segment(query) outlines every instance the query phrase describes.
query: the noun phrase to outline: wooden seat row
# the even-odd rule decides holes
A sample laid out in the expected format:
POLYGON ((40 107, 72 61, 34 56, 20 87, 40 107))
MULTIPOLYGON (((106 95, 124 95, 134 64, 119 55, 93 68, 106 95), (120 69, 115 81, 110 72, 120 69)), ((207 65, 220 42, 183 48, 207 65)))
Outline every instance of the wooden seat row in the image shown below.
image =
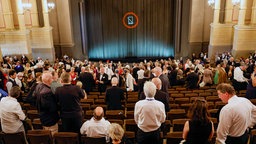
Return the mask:
MULTIPOLYGON (((26 137, 25 134, 22 132, 20 132, 12 134, 8 134, 1 132, 0 133, 0 139, 2 143, 7 144, 27 144, 27 141, 29 144, 95 144, 106 144, 106 139, 105 137, 97 138, 87 137, 84 135, 83 135, 80 137, 77 133, 69 132, 58 132, 53 135, 55 136, 52 136, 50 131, 46 130, 28 130, 26 137), (81 143, 80 142, 81 139, 81 143)), ((132 140, 133 142, 135 138, 135 134, 132 132, 125 132, 126 137, 132 140)))

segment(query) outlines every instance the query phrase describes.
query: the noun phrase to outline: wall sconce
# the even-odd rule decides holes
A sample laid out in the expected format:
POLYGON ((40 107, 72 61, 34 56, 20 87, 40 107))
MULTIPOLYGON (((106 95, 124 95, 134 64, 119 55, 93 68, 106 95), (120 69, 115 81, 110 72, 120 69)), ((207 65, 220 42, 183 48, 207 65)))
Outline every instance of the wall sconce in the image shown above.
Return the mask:
POLYGON ((24 11, 30 11, 32 7, 32 4, 30 3, 22 3, 22 8, 23 6, 24 11))
POLYGON ((215 0, 208 0, 208 5, 213 8, 214 8, 215 2, 215 0))
POLYGON ((240 0, 232 0, 232 4, 235 6, 240 5, 240 0))
POLYGON ((48 10, 49 11, 50 11, 54 9, 55 7, 55 3, 51 2, 49 2, 48 4, 47 2, 48 10))

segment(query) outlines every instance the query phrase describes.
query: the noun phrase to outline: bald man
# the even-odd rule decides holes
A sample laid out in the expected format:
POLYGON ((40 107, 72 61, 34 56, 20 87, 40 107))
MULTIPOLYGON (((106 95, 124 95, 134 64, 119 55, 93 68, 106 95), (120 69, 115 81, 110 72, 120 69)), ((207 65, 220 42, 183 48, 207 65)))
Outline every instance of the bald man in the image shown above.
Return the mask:
MULTIPOLYGON (((169 107, 169 94, 165 92, 161 91, 162 83, 160 79, 158 78, 153 78, 152 81, 155 85, 157 89, 156 88, 156 93, 154 98, 159 101, 161 101, 165 106, 165 111, 168 112, 169 112, 170 108, 169 107)), ((140 100, 142 100, 146 98, 145 94, 144 93, 144 92, 140 94, 140 100)))
POLYGON ((104 111, 102 107, 96 107, 94 111, 93 116, 90 120, 88 120, 85 122, 84 123, 80 129, 80 133, 84 135, 85 133, 87 137, 97 137, 97 138, 101 137, 105 137, 107 136, 107 132, 109 125, 110 127, 110 122, 104 119, 104 111))
POLYGON ((42 83, 39 83, 36 87, 34 93, 36 100, 37 108, 40 116, 40 120, 42 124, 44 129, 49 130, 50 130, 52 134, 58 132, 58 123, 57 123, 59 120, 58 108, 56 99, 50 87, 50 86, 52 82, 52 74, 49 72, 44 72, 42 75, 42 83))
POLYGON ((168 93, 168 89, 170 84, 169 79, 170 78, 166 77, 168 76, 162 73, 162 68, 160 67, 155 67, 154 70, 155 76, 159 78, 161 81, 162 82, 161 91, 163 91, 167 93, 168 93))
POLYGON ((106 91, 106 103, 108 107, 108 110, 119 110, 123 109, 121 101, 124 100, 124 90, 123 90, 119 87, 118 86, 118 81, 117 77, 113 77, 111 80, 112 87, 108 88, 106 91))

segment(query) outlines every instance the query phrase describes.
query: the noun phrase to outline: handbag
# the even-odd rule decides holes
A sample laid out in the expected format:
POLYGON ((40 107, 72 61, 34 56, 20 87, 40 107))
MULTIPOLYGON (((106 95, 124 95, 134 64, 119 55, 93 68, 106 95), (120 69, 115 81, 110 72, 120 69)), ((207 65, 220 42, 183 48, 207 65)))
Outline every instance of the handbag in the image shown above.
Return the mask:
POLYGON ((186 141, 187 140, 183 140, 178 144, 184 144, 186 141))
POLYGON ((205 82, 203 80, 199 85, 200 87, 204 87, 205 86, 205 82))
POLYGON ((28 130, 33 130, 33 128, 32 123, 30 119, 26 118, 25 120, 21 120, 23 124, 26 134, 28 130))

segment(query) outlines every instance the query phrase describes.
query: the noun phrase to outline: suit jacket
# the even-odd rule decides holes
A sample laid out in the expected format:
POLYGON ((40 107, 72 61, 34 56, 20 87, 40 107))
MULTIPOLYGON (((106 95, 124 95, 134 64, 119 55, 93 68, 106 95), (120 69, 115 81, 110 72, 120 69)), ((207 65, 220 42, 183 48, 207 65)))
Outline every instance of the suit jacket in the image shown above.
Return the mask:
POLYGON ((168 89, 170 84, 169 82, 169 78, 166 76, 168 75, 162 74, 159 76, 159 78, 162 82, 162 86, 161 90, 168 93, 168 89))
POLYGON ((105 73, 103 74, 101 79, 100 80, 100 75, 102 74, 98 73, 96 77, 96 80, 103 81, 103 84, 99 83, 98 84, 98 88, 99 92, 105 92, 106 90, 106 89, 108 82, 108 75, 105 73))
POLYGON ((172 70, 170 74, 170 78, 169 81, 170 79, 170 84, 171 86, 175 86, 177 83, 177 78, 178 70, 176 69, 174 70, 172 70))
MULTIPOLYGON (((165 111, 166 113, 169 112, 170 109, 169 104, 169 94, 160 90, 157 89, 156 93, 154 98, 159 101, 160 101, 164 104, 165 108, 165 111)), ((140 100, 142 100, 146 98, 145 94, 144 93, 144 92, 140 94, 140 100)))
POLYGON ((198 84, 199 78, 198 74, 194 73, 196 72, 192 72, 190 73, 189 73, 186 79, 187 83, 187 88, 189 89, 193 89, 198 88, 198 84))
POLYGON ((115 86, 111 87, 106 90, 106 103, 108 107, 108 110, 120 110, 122 109, 122 105, 121 100, 124 100, 124 90, 119 87, 115 86))
POLYGON ((10 69, 12 69, 12 64, 8 63, 5 64, 7 64, 7 68, 10 69))
POLYGON ((82 74, 81 72, 78 79, 82 82, 83 86, 82 88, 85 90, 87 94, 90 92, 91 92, 95 82, 92 74, 88 72, 83 72, 82 74))

